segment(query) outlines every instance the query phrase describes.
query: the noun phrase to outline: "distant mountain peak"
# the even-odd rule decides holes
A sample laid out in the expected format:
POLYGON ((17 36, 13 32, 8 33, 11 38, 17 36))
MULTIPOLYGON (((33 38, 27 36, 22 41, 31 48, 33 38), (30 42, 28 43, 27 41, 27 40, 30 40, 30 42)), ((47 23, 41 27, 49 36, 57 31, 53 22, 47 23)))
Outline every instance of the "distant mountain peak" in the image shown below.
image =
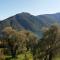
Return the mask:
POLYGON ((17 15, 31 15, 31 14, 27 12, 24 12, 16 14, 17 15))

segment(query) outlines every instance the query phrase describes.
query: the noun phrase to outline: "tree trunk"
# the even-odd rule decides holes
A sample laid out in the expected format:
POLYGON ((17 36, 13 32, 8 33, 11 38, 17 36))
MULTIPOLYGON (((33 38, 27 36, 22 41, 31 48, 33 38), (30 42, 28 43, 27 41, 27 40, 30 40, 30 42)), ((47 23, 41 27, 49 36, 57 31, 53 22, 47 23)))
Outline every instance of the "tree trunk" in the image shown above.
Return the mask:
POLYGON ((49 60, 52 60, 52 52, 50 52, 49 55, 49 60))
POLYGON ((47 60, 47 54, 44 58, 44 60, 47 60))

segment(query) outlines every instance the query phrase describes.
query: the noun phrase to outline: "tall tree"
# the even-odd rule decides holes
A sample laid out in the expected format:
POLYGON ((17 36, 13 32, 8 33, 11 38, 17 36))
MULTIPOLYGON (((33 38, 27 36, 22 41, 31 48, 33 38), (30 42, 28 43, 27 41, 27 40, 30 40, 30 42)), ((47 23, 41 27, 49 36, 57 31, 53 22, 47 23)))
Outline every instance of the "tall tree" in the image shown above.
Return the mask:
POLYGON ((10 27, 8 27, 3 30, 6 34, 8 36, 6 37, 7 47, 11 53, 12 57, 16 57, 16 55, 17 45, 18 45, 16 41, 17 41, 16 36, 16 31, 10 27))
POLYGON ((58 35, 58 27, 54 25, 52 25, 49 29, 44 32, 43 36, 40 41, 40 43, 39 41, 41 55, 43 56, 44 60, 48 60, 46 59, 51 60, 52 60, 53 52, 56 47, 56 43, 57 45, 56 41, 59 39, 57 39, 58 35))

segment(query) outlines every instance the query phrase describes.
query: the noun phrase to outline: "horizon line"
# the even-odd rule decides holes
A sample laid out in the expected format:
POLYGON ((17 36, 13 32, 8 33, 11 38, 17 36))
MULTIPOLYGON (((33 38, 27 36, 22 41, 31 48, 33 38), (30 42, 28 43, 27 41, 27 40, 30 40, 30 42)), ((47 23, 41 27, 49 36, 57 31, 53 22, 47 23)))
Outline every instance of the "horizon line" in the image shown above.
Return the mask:
POLYGON ((0 21, 1 21, 14 16, 18 14, 25 13, 35 16, 44 15, 55 14, 59 14, 60 12, 50 13, 48 13, 44 14, 46 13, 42 14, 35 14, 37 15, 27 12, 21 12, 14 14, 2 19, 0 19, 0 21))

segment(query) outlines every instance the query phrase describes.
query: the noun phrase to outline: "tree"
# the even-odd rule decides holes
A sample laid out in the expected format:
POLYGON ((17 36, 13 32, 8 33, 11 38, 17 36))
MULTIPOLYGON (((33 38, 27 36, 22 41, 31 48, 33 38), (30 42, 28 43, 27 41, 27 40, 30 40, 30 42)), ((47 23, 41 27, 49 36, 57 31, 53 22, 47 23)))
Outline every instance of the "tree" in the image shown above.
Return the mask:
POLYGON ((19 31, 17 31, 10 27, 6 27, 3 31, 6 35, 6 37, 4 38, 7 44, 7 49, 9 49, 8 52, 9 50, 12 57, 16 57, 16 54, 25 53, 25 52, 30 50, 34 57, 35 60, 36 56, 36 53, 38 41, 36 36, 31 32, 25 30, 19 31))
POLYGON ((40 50, 40 56, 43 56, 41 57, 45 59, 43 60, 48 60, 46 59, 51 60, 52 60, 53 53, 56 47, 56 43, 57 45, 56 41, 58 41, 58 37, 57 39, 58 35, 60 36, 59 34, 60 34, 59 32, 58 34, 59 30, 58 32, 58 26, 52 25, 49 29, 44 32, 43 36, 40 40, 38 44, 39 44, 40 50))
POLYGON ((10 27, 8 27, 3 30, 6 34, 7 35, 6 39, 8 51, 10 51, 10 52, 12 56, 12 57, 16 57, 16 55, 17 45, 18 45, 16 41, 17 41, 16 36, 16 31, 10 27))

